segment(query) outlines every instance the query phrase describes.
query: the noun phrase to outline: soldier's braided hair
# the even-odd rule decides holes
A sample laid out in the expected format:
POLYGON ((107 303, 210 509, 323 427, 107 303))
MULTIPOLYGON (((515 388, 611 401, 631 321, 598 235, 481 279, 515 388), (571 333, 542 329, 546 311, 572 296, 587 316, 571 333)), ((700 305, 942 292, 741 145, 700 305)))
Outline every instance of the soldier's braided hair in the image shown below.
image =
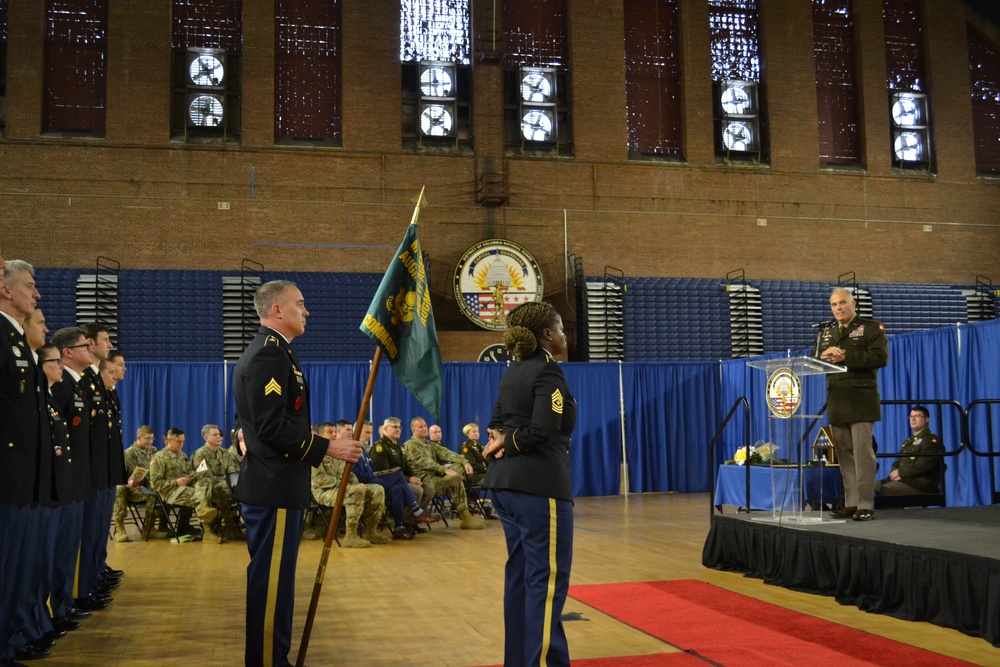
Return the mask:
POLYGON ((518 359, 523 359, 531 355, 538 346, 538 338, 545 329, 554 326, 558 314, 553 306, 547 302, 527 302, 513 309, 507 316, 508 328, 504 334, 503 341, 504 346, 518 359))

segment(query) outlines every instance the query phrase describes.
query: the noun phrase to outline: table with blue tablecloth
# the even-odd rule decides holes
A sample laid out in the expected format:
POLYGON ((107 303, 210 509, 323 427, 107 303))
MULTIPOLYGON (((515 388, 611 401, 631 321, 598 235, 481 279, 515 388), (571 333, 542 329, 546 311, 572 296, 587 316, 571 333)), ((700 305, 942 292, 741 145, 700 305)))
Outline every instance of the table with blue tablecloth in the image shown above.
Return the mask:
MULTIPOLYGON (((774 510, 772 490, 772 471, 776 483, 782 487, 784 500, 782 509, 794 509, 794 497, 798 492, 799 468, 795 466, 787 467, 750 466, 750 503, 746 502, 746 467, 738 465, 724 464, 719 466, 715 492, 715 505, 721 509, 721 505, 732 505, 751 509, 774 510)), ((814 509, 820 509, 819 505, 840 504, 843 495, 842 482, 839 465, 827 465, 822 467, 803 467, 806 503, 814 509)))

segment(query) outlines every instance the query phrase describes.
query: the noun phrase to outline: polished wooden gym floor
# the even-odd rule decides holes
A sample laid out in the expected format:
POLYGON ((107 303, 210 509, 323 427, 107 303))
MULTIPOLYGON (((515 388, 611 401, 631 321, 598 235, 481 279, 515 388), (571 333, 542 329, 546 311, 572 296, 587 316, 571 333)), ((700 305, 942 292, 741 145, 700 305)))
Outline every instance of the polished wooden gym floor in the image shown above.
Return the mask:
MULTIPOLYGON (((312 667, 413 665, 451 667, 501 664, 504 539, 499 521, 490 521, 484 531, 462 531, 435 523, 433 531, 412 541, 360 549, 336 549, 332 551, 306 663, 312 667)), ((51 657, 32 664, 69 666, 120 665, 242 665, 246 542, 228 542, 222 545, 158 541, 109 544, 109 564, 127 571, 113 603, 56 644, 51 657)), ((704 569, 700 554, 709 525, 708 494, 655 494, 642 496, 581 498, 576 501, 573 584, 680 579, 702 580, 794 610, 981 665, 1000 665, 1000 651, 981 639, 925 623, 908 622, 839 605, 832 598, 794 592, 736 574, 704 569)), ((564 612, 577 612, 585 619, 565 624, 573 659, 666 652, 675 649, 570 598, 564 612)), ((302 542, 299 559, 293 663, 312 589, 322 542, 302 542)))

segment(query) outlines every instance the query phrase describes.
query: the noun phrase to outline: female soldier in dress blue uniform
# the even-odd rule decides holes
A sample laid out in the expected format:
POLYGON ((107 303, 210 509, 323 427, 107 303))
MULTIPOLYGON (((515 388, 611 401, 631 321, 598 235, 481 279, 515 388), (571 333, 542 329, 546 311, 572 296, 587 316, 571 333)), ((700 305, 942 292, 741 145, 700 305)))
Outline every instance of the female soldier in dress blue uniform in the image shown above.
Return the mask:
POLYGON ((505 574, 504 620, 505 624, 505 667, 545 664, 550 667, 569 666, 568 649, 561 616, 568 589, 572 556, 573 508, 569 445, 576 418, 576 405, 555 357, 565 352, 566 341, 561 318, 550 303, 528 302, 510 311, 503 343, 518 361, 509 367, 500 382, 499 395, 489 427, 490 440, 483 452, 489 462, 484 486, 490 489, 492 501, 504 528, 508 552, 505 574))

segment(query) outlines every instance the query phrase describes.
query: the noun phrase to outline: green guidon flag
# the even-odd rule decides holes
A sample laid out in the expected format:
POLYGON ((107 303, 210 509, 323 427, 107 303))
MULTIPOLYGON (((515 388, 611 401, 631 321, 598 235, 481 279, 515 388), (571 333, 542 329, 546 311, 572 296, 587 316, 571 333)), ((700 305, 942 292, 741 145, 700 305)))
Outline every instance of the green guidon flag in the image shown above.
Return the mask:
POLYGON ((385 274, 360 327, 382 350, 389 360, 394 373, 403 384, 436 420, 440 418, 442 367, 426 273, 417 232, 417 222, 420 210, 427 204, 421 189, 411 222, 385 274))

